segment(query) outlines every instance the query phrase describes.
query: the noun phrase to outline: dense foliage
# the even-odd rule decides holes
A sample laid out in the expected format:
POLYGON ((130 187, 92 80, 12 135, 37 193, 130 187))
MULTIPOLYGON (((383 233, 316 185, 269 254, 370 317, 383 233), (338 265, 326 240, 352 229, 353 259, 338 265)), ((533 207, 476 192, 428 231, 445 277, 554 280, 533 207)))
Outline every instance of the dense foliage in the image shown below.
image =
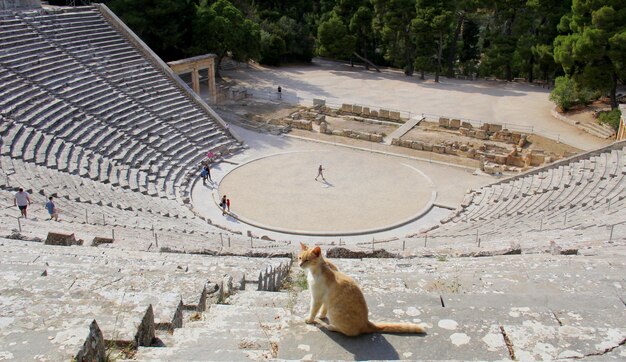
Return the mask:
POLYGON ((407 75, 433 73, 437 82, 441 74, 451 77, 459 75, 495 77, 510 80, 521 78, 531 81, 553 82, 558 76, 567 76, 568 84, 583 98, 598 91, 610 95, 612 104, 616 106, 616 86, 626 78, 626 1, 620 0, 290 0, 109 0, 108 5, 160 55, 168 60, 213 51, 221 58, 228 53, 238 59, 256 59, 265 64, 278 65, 287 62, 309 62, 314 55, 346 60, 357 60, 357 54, 377 64, 401 68, 407 75))

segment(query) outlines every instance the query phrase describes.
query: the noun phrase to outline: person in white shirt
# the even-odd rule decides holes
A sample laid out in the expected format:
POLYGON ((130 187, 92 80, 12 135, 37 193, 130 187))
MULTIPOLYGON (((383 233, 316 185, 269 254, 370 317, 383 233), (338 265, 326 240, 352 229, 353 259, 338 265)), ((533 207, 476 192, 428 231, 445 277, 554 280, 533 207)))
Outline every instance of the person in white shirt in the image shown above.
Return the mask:
POLYGON ((22 189, 24 188, 19 188, 18 192, 15 194, 14 201, 14 206, 16 206, 20 209, 21 213, 21 215, 25 218, 27 218, 27 208, 31 203, 29 196, 29 194, 22 189))

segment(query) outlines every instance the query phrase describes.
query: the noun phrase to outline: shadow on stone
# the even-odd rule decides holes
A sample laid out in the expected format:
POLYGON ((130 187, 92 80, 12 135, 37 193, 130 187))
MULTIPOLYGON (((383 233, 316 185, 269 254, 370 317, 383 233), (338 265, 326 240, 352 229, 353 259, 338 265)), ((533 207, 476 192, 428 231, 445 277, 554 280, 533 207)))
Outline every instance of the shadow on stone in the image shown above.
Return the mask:
MULTIPOLYGON (((401 359, 395 347, 381 334, 368 334, 355 337, 348 337, 340 333, 330 331, 325 327, 321 327, 320 330, 340 346, 353 355, 354 360, 397 360, 401 359)), ((408 338, 424 337, 422 335, 404 335, 408 338)))

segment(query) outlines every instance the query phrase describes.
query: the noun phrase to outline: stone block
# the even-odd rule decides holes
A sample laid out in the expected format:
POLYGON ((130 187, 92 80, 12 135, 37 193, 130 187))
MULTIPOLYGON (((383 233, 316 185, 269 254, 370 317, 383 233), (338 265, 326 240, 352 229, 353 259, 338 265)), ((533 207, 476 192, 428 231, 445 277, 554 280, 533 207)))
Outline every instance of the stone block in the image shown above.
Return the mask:
POLYGON ((155 337, 155 326, 153 309, 151 303, 147 309, 141 322, 137 329, 137 333, 135 334, 134 341, 136 347, 143 346, 151 346, 153 341, 155 337))
POLYGON ((322 114, 317 114, 315 117, 315 122, 319 124, 320 124, 320 123, 325 121, 326 115, 322 114))
POLYGON ((333 130, 332 133, 332 135, 337 136, 344 136, 344 134, 343 130, 333 130))
POLYGON ((488 123, 484 123, 480 128, 481 130, 488 131, 489 129, 489 125, 488 123))
POLYGON ((342 104, 341 110, 344 112, 351 113, 352 113, 352 105, 350 104, 342 104))
POLYGON ((327 122, 324 121, 320 123, 320 133, 327 133, 328 127, 328 126, 327 122))
POLYGON ((381 134, 372 134, 370 135, 370 139, 372 142, 376 142, 379 143, 383 141, 383 135, 381 134))
POLYGON ((502 172, 502 166, 496 164, 487 163, 483 166, 483 170, 485 173, 492 174, 497 174, 502 172))
POLYGON ((462 129, 463 128, 472 129, 473 127, 471 123, 463 121, 461 124, 462 129))
POLYGON ((419 141, 413 141, 410 148, 418 150, 423 150, 423 146, 424 146, 423 142, 419 141))
POLYGON ((431 144, 425 143, 423 145, 423 150, 425 151, 429 151, 429 152, 433 150, 433 146, 431 144))
POLYGON ((464 136, 469 136, 471 130, 467 128, 466 128, 463 127, 459 129, 460 134, 464 136))
POLYGON ((400 140, 400 144, 403 148, 404 147, 410 148, 412 143, 412 141, 410 140, 400 140))
POLYGON ((450 120, 448 118, 444 118, 443 117, 439 118, 439 126, 444 128, 448 128, 450 120))
POLYGON ((389 114, 389 119, 393 120, 398 121, 401 119, 400 116, 400 112, 392 111, 390 111, 389 114))
POLYGON ((379 115, 377 110, 370 110, 370 116, 374 117, 378 117, 379 115))
POLYGON ((352 113, 357 114, 361 114, 362 110, 362 107, 357 105, 353 105, 352 108, 352 113))
POLYGON ((391 144, 397 146, 400 144, 400 140, 397 138, 393 138, 391 144))
POLYGON ((496 124, 488 124, 488 131, 492 133, 495 133, 500 131, 501 129, 502 131, 502 125, 496 124))
POLYGON ((109 244, 113 243, 113 239, 112 238, 98 237, 94 237, 94 238, 91 245, 94 246, 98 246, 102 244, 109 244))
POLYGON ((76 245, 82 245, 84 240, 77 240, 74 234, 65 234, 59 233, 49 232, 46 239, 44 244, 47 245, 69 246, 76 245))
POLYGON ((507 156, 505 155, 496 155, 494 159, 494 162, 501 165, 506 164, 507 160, 507 156))
POLYGON ((519 167, 523 167, 525 166, 525 162, 523 157, 517 156, 509 156, 507 157, 506 158, 506 165, 519 167))
POLYGON ((370 115, 370 111, 369 107, 363 107, 361 113, 361 115, 365 116, 369 116, 370 115))
POLYGON ((106 361, 107 359, 106 352, 106 348, 102 332, 101 331, 95 320, 93 320, 90 325, 89 329, 89 333, 82 347, 74 359, 77 362, 106 361))
POLYGON ((546 158, 544 154, 540 154, 532 153, 528 155, 528 156, 530 163, 531 166, 539 166, 545 163, 546 162, 546 158))
POLYGON ((449 127, 452 129, 459 129, 461 125, 461 121, 458 119, 451 119, 449 123, 449 127))
POLYGON ((433 145, 432 148, 432 152, 441 154, 445 153, 445 147, 440 145, 433 145))
POLYGON ((326 105, 326 101, 323 99, 321 99, 313 98, 313 105, 316 106, 324 106, 326 105))
POLYGON ((474 133, 474 137, 478 139, 485 140, 489 138, 489 137, 487 134, 487 132, 481 129, 480 130, 476 130, 474 133))
POLYGON ((389 119, 389 110, 384 109, 380 109, 379 112, 379 116, 380 118, 389 119))

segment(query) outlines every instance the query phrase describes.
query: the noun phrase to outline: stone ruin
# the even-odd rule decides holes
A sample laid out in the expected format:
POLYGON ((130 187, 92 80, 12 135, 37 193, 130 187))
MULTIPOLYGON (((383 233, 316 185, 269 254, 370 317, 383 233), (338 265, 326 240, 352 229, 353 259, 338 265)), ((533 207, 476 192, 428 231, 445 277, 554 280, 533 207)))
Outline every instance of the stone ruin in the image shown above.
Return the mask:
POLYGON ((475 128, 471 123, 459 120, 460 119, 450 119, 442 117, 439 120, 439 127, 458 131, 461 134, 465 136, 482 140, 489 140, 503 142, 516 145, 523 148, 527 141, 527 135, 517 132, 513 132, 503 128, 503 126, 499 124, 494 124, 484 123, 481 127, 475 128))
POLYGON ((337 114, 342 115, 354 115, 383 120, 386 121, 401 122, 405 121, 401 117, 400 112, 381 108, 377 110, 367 107, 358 105, 348 104, 342 104, 341 108, 337 112, 337 114))
MULTIPOLYGON (((518 171, 542 165, 552 161, 551 157, 538 150, 524 149, 528 142, 527 134, 508 130, 500 124, 484 123, 479 127, 475 127, 470 122, 442 117, 438 121, 438 127, 462 136, 490 142, 480 142, 476 143, 448 140, 437 143, 433 143, 425 141, 397 138, 392 139, 391 144, 412 149, 473 159, 480 161, 481 170, 492 174, 507 171, 518 171), (502 144, 512 145, 507 148, 502 144)), ((319 129, 319 133, 362 140, 379 143, 383 142, 385 134, 351 129, 333 129, 331 124, 327 121, 327 117, 341 118, 346 120, 381 125, 397 122, 403 122, 399 112, 382 109, 375 110, 368 107, 350 104, 342 104, 341 109, 333 109, 327 106, 325 100, 315 99, 313 107, 302 107, 287 117, 270 120, 270 124, 288 128, 312 131, 319 129)))

